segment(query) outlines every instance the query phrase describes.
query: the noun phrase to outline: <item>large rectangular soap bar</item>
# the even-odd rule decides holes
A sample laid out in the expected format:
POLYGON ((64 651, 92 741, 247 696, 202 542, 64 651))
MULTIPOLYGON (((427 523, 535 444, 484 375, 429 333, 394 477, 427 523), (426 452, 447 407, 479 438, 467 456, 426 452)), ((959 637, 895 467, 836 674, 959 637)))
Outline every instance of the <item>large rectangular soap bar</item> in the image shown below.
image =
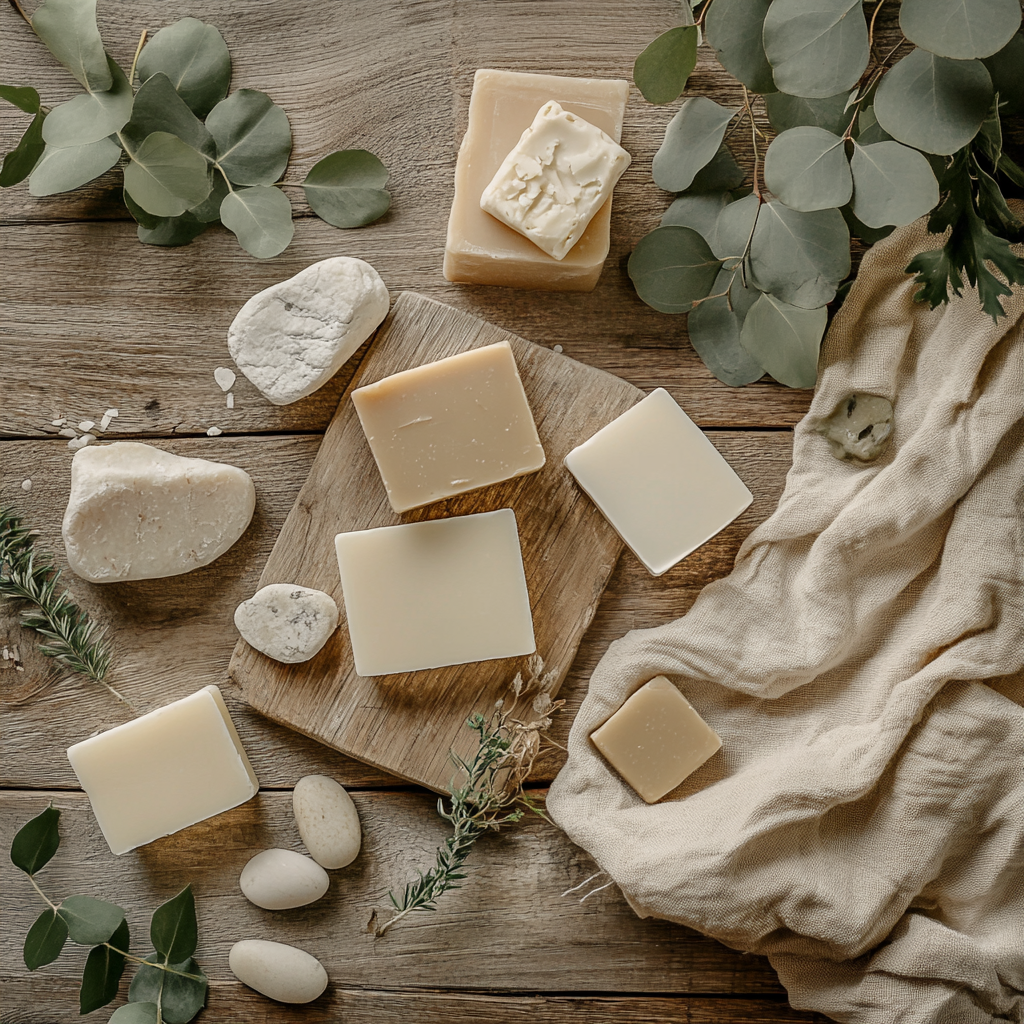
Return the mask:
POLYGON ((562 260, 554 259, 528 239, 479 208, 483 192, 544 104, 553 99, 565 110, 584 118, 618 143, 621 135, 629 84, 625 81, 563 77, 482 69, 476 72, 469 111, 469 124, 459 152, 455 175, 455 195, 450 215, 444 261, 444 277, 455 282, 508 286, 548 290, 591 291, 596 285, 609 250, 611 199, 596 213, 580 239, 562 260))
POLYGON ((351 396, 395 512, 400 512, 541 469, 546 459, 508 341, 502 341, 391 375, 375 383, 356 389, 351 396))
POLYGON ((356 670, 361 677, 427 669, 534 653, 536 645, 515 514, 510 508, 491 512, 338 534, 335 540, 345 607, 356 670))
POLYGON ((89 798, 101 829, 113 854, 122 854, 248 801, 260 788, 218 688, 210 684, 198 692, 72 746, 66 755, 89 798))

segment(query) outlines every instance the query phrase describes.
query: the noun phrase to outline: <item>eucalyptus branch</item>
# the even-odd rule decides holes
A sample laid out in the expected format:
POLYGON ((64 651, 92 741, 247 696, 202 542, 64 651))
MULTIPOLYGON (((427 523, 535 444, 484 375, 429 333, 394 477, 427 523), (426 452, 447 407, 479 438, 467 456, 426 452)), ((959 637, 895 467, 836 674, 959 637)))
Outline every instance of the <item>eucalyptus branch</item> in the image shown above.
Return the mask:
POLYGON ((147 38, 148 30, 142 30, 132 62, 130 72, 128 76, 129 83, 134 83, 138 60, 147 38))
POLYGON ((869 31, 869 51, 874 56, 874 42, 875 26, 879 13, 884 5, 885 0, 879 0, 870 20, 869 31))

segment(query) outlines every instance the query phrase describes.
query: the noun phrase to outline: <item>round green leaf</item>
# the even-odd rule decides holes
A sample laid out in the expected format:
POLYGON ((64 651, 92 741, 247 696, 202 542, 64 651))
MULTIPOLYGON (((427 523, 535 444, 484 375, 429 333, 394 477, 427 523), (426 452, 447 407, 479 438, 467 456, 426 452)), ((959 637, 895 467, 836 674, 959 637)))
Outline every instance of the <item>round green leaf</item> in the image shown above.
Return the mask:
POLYGON ((869 36, 861 0, 774 0, 765 16, 763 39, 766 56, 773 69, 774 80, 779 90, 794 96, 817 98, 831 97, 855 86, 869 61, 869 36))
POLYGON ((120 907, 111 903, 85 896, 71 896, 64 900, 57 910, 68 926, 70 938, 78 944, 89 945, 111 941, 111 937, 125 921, 125 911, 120 907))
POLYGON ((853 185, 843 139, 832 133, 812 126, 801 126, 782 133, 772 141, 765 156, 764 169, 765 184, 782 202, 793 209, 808 212, 842 206, 850 200, 853 185))
POLYGON ((709 8, 705 24, 708 42, 714 49, 723 67, 751 90, 758 93, 770 93, 776 91, 771 68, 764 51, 763 38, 763 25, 771 0, 716 0, 709 8))
POLYGON ((57 851, 60 841, 58 825, 61 811, 50 805, 18 830, 12 842, 10 854, 12 863, 26 874, 33 875, 49 862, 57 851))
POLYGON ((869 228, 856 218, 848 204, 840 210, 852 236, 858 238, 867 245, 872 245, 891 234, 895 228, 891 226, 879 229, 869 228))
POLYGON ((242 88, 216 105, 206 119, 206 126, 216 141, 219 164, 232 182, 243 185, 270 185, 277 181, 287 166, 292 144, 289 121, 283 109, 275 105, 266 93, 242 88))
POLYGON ((628 271, 639 296, 645 303, 662 312, 681 313, 690 310, 694 301, 708 295, 722 263, 713 255, 704 238, 690 228, 679 226, 658 227, 639 241, 629 260, 628 271))
MULTIPOLYGON (((1021 9, 1019 0, 902 0, 899 15, 900 28, 906 37, 916 45, 937 55, 960 60, 990 56, 1005 46, 1021 24, 1021 9)), ((1024 67, 1018 67, 1018 73, 1024 76, 1024 67)))
POLYGON ((681 226, 691 228, 707 240, 713 232, 719 216, 724 207, 734 200, 728 191, 696 195, 686 194, 676 199, 662 217, 661 226, 681 226))
POLYGON ((10 102, 24 112, 35 114, 40 112, 41 104, 38 92, 33 87, 21 87, 0 85, 0 98, 10 102))
POLYGON ((168 218, 157 218, 150 224, 144 225, 140 223, 137 230, 138 239, 144 244, 165 247, 178 247, 188 244, 205 231, 209 224, 199 220, 189 211, 178 217, 168 218))
POLYGON ((732 269, 734 264, 744 253, 755 222, 755 217, 759 218, 759 209, 762 203, 756 196, 751 195, 724 206, 712 232, 706 236, 712 250, 717 257, 730 263, 727 269, 732 269))
POLYGON ((746 174, 736 161, 728 147, 723 144, 713 158, 696 173, 688 189, 689 192, 701 193, 735 189, 741 185, 746 174))
POLYGON ((24 943, 23 957, 27 968, 31 971, 54 961, 60 954, 68 937, 68 928, 63 918, 53 908, 47 908, 34 923, 30 929, 24 943))
POLYGON ((213 188, 205 201, 192 209, 188 212, 199 221, 207 224, 217 222, 220 217, 220 207, 229 190, 227 183, 221 174, 214 174, 213 188))
POLYGON ((880 127, 874 113, 873 107, 869 105, 861 109, 857 117, 857 132, 855 137, 857 142, 864 146, 886 141, 892 141, 891 136, 880 127))
POLYGON ((123 1005, 115 1010, 109 1020, 109 1024, 157 1024, 157 1004, 153 1002, 132 1002, 123 1005))
POLYGON ((751 356, 777 381, 792 388, 813 388, 816 382, 818 357, 821 342, 827 322, 827 310, 823 307, 808 309, 790 305, 769 294, 762 294, 747 313, 740 332, 740 342, 751 356))
POLYGON ((728 122, 738 113, 738 108, 726 108, 705 97, 696 97, 685 100, 679 110, 669 123, 664 140, 653 160, 652 168, 654 180, 659 187, 671 192, 681 192, 689 187, 698 171, 711 161, 719 150, 728 122))
POLYGON ((132 90, 124 73, 114 61, 108 57, 113 83, 109 91, 82 94, 65 103, 59 105, 50 111, 43 126, 43 137, 48 145, 64 148, 86 145, 107 137, 119 131, 131 116, 133 100, 132 90))
POLYGON ((288 199, 279 189, 268 186, 256 186, 230 192, 221 205, 221 222, 233 232, 244 249, 256 258, 270 258, 279 254, 289 245, 294 233, 291 205, 288 199))
POLYGON ((651 103, 662 104, 673 102, 682 92, 688 78, 696 65, 698 30, 694 25, 677 26, 661 35, 645 48, 636 60, 634 68, 634 81, 644 97, 651 103))
POLYGON ((158 31, 148 42, 139 55, 137 66, 140 79, 144 81, 159 73, 166 75, 179 95, 197 117, 203 118, 227 95, 231 74, 231 60, 226 43, 217 28, 193 18, 185 18, 158 31))
POLYGON ((688 317, 687 328, 692 346, 715 377, 730 386, 738 387, 757 380, 764 374, 763 368, 742 346, 739 340, 740 330, 747 311, 760 294, 754 289, 744 288, 739 273, 722 270, 715 281, 710 294, 729 291, 730 298, 718 297, 706 299, 694 308, 688 317))
MULTIPOLYGON (((129 991, 129 999, 133 1002, 160 1002, 163 1018, 166 1024, 188 1024, 204 1005, 208 981, 193 958, 183 962, 171 964, 174 974, 153 967, 141 966, 133 978, 129 991)), ((153 954, 146 958, 147 963, 166 963, 165 959, 158 954, 153 954)))
POLYGON ((40 111, 35 116, 16 148, 5 155, 0 173, 0 187, 12 187, 27 178, 39 161, 45 149, 42 134, 43 123, 46 115, 40 111))
POLYGON ((197 944, 197 924, 194 898, 190 884, 174 897, 157 908, 152 917, 151 926, 151 940, 155 949, 168 961, 176 963, 190 958, 195 951, 197 944))
POLYGON ((365 150, 346 150, 331 154, 318 162, 310 171, 303 183, 306 198, 314 212, 328 223, 341 228, 353 228, 366 225, 380 218, 389 209, 391 196, 384 188, 389 176, 387 169, 377 157, 365 150))
POLYGON ((45 0, 32 17, 32 28, 51 52, 89 92, 104 92, 112 87, 111 71, 96 22, 96 0, 45 0))
POLYGON ((122 153, 121 147, 111 139, 107 138, 85 146, 66 148, 57 148, 46 146, 42 156, 32 172, 29 181, 29 191, 32 196, 41 197, 72 190, 92 180, 107 171, 117 163, 122 153))
POLYGON ((951 60, 916 48, 883 76, 876 90, 874 110, 879 123, 894 139, 928 153, 948 155, 962 148, 974 138, 986 117, 993 97, 991 78, 985 66, 978 60, 951 60))
POLYGON ((216 145, 210 133, 175 90, 169 78, 161 72, 150 77, 141 87, 135 97, 131 118, 120 133, 130 154, 136 151, 149 136, 157 132, 164 132, 174 135, 186 144, 210 160, 216 157, 216 145))
POLYGON ((812 99, 778 92, 764 97, 770 124, 778 133, 803 125, 811 125, 839 135, 843 135, 852 117, 847 108, 850 93, 844 92, 826 98, 812 99))
POLYGON ((146 138, 138 149, 131 153, 131 160, 124 170, 124 187, 143 210, 160 217, 176 217, 202 202, 209 196, 212 184, 209 166, 205 158, 175 136, 165 132, 156 132, 146 138))
POLYGON ((938 183, 927 160, 918 152, 895 142, 883 142, 866 146, 856 143, 851 163, 854 185, 852 211, 861 222, 872 229, 890 225, 901 226, 912 222, 932 209, 939 201, 938 183))
POLYGON ((991 76, 994 88, 999 96, 1001 113, 1011 115, 1018 115, 1024 112, 1024 34, 1018 31, 1001 50, 983 61, 991 76))
POLYGON ((122 952, 117 952, 105 945, 97 945, 90 951, 83 974, 80 992, 80 1013, 84 1015, 107 1004, 116 997, 121 976, 124 969, 125 959, 122 953, 129 951, 129 932, 127 922, 123 920, 113 935, 109 937, 111 945, 122 952))

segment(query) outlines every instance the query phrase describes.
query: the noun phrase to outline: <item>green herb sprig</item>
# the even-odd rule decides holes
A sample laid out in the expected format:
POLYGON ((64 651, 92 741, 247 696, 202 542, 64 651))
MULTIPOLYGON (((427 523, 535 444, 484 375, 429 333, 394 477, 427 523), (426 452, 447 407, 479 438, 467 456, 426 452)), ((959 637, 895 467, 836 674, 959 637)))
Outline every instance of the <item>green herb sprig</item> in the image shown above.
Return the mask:
POLYGON ((17 831, 9 854, 14 865, 27 875, 33 888, 48 906, 27 932, 23 953, 25 964, 31 972, 54 961, 62 952, 67 940, 90 947, 80 987, 80 1013, 86 1014, 114 1000, 127 960, 140 965, 129 987, 128 1004, 117 1009, 110 1019, 113 1024, 188 1024, 205 1004, 208 980, 193 957, 199 939, 194 897, 190 885, 153 912, 149 934, 155 951, 143 959, 130 953, 130 933, 124 909, 114 904, 87 896, 70 896, 57 905, 39 887, 35 875, 55 856, 60 844, 59 825, 60 811, 51 805, 17 831))
POLYGON ((125 206, 137 223, 140 242, 160 246, 184 246, 218 221, 234 233, 244 249, 257 258, 275 257, 290 244, 294 231, 291 203, 282 188, 301 187, 313 212, 335 227, 355 228, 377 220, 389 209, 388 171, 377 157, 364 150, 340 150, 321 159, 302 182, 281 181, 293 149, 289 117, 266 93, 245 88, 228 95, 232 63, 226 43, 216 27, 188 17, 149 35, 143 31, 128 75, 106 52, 96 24, 96 0, 46 0, 30 19, 14 0, 13 6, 52 53, 84 87, 85 93, 53 108, 44 105, 34 87, 1 85, 0 96, 34 118, 15 150, 6 155, 0 174, 0 186, 10 187, 28 178, 33 197, 73 191, 119 164, 123 165, 125 206))

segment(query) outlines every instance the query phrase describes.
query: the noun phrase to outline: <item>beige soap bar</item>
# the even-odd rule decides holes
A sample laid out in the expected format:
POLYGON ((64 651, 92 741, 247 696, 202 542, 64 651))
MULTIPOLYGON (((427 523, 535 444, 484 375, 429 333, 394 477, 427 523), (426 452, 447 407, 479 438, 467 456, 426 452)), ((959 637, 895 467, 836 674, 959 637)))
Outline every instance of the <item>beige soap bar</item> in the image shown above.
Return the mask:
POLYGON ((545 457, 509 343, 504 341, 401 372, 353 391, 352 398, 394 510, 399 513, 448 497, 536 471, 544 465, 545 457))
POLYGON ((591 739, 612 766, 646 802, 653 803, 665 796, 721 748, 721 739, 701 718, 678 689, 665 676, 658 676, 641 687, 599 728, 591 735, 591 739))
POLYGON ((89 798, 101 829, 113 854, 122 854, 243 803, 256 794, 259 785, 218 688, 212 684, 184 698, 72 746, 66 755, 89 798))
POLYGON ((713 445, 665 390, 659 388, 566 456, 565 465, 629 547, 653 575, 660 575, 724 528, 752 503, 751 493, 713 445))
POLYGON ((531 654, 536 650, 532 619, 515 514, 510 508, 491 512, 339 534, 335 540, 347 620, 357 674, 366 677, 531 654))
POLYGON ((554 259, 528 239, 479 208, 482 194, 545 103, 554 100, 564 109, 583 118, 619 143, 629 87, 627 81, 561 77, 481 69, 476 72, 469 111, 469 124, 459 152, 455 176, 455 195, 450 215, 444 261, 444 277, 455 282, 509 286, 547 290, 591 291, 596 285, 609 250, 611 199, 596 213, 580 239, 562 260, 554 259))

